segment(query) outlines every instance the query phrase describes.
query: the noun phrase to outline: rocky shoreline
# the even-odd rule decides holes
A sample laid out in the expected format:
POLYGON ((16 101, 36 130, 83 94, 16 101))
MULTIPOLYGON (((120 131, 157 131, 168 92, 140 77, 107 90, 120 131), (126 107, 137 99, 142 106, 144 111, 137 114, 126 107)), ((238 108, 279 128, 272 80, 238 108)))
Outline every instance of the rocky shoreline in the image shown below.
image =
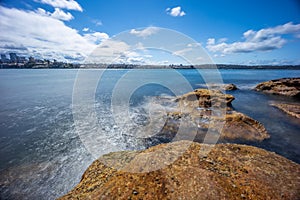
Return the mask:
MULTIPOLYGON (((156 145, 141 151, 126 151, 110 153, 101 157, 92 163, 83 175, 79 184, 67 194, 58 199, 292 199, 300 199, 300 165, 274 153, 252 146, 237 144, 230 144, 226 142, 245 141, 254 141, 259 142, 271 137, 263 125, 256 120, 242 113, 236 111, 231 107, 231 103, 236 98, 232 95, 225 94, 216 89, 197 89, 174 99, 178 105, 176 110, 168 113, 164 127, 159 134, 153 137, 163 138, 168 143, 156 145), (178 130, 183 130, 184 135, 176 136, 178 130), (215 141, 222 144, 213 145, 215 141), (200 153, 208 149, 206 154, 200 153), (213 141, 211 145, 208 141, 213 141)), ((269 81, 258 84, 254 90, 269 94, 282 95, 294 98, 298 98, 300 94, 299 86, 300 78, 289 78, 269 81)), ((299 104, 276 103, 272 105, 295 117, 299 118, 300 108, 299 104)), ((229 89, 237 88, 231 85, 229 89)), ((223 85, 221 89, 227 89, 223 85)))
MULTIPOLYGON (((255 88, 256 91, 260 91, 269 94, 286 96, 298 99, 300 98, 300 78, 283 78, 281 79, 272 80, 264 82, 263 82, 257 85, 255 88)), ((294 117, 299 118, 300 118, 300 104, 292 104, 285 102, 282 102, 278 103, 272 103, 271 106, 273 106, 281 110, 287 114, 294 117)))
POLYGON ((281 79, 271 80, 258 84, 255 88, 256 91, 261 91, 268 94, 281 95, 298 98, 300 98, 300 78, 283 78, 281 79))
POLYGON ((300 119, 300 104, 293 104, 282 103, 278 104, 270 104, 273 106, 281 110, 289 115, 300 119))
POLYGON ((199 151, 203 148, 209 147, 209 145, 202 144, 186 141, 178 141, 178 142, 163 144, 149 148, 143 151, 125 152, 117 152, 106 155, 93 162, 85 172, 80 183, 74 189, 64 196, 59 200, 70 199, 292 199, 299 199, 299 184, 300 166, 292 161, 273 153, 255 147, 235 144, 218 144, 214 146, 208 155, 203 157, 199 156, 199 151), (148 170, 154 165, 168 159, 176 161, 155 171, 148 170), (113 162, 113 166, 118 166, 116 163, 125 167, 118 170, 110 166, 113 162), (148 172, 143 173, 138 172, 146 169, 148 172), (127 169, 130 169, 137 172, 128 172, 127 169), (183 148, 188 145, 188 150, 183 148), (181 155, 182 150, 185 152, 181 155), (162 149, 166 151, 158 151, 162 149))

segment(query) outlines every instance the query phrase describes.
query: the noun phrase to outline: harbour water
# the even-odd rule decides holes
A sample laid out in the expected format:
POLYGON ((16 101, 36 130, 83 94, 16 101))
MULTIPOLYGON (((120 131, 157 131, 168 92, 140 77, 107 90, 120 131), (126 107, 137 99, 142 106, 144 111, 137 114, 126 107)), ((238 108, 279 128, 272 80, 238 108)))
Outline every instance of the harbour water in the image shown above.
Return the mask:
MULTIPOLYGON (((80 136, 92 130, 90 124, 86 121, 75 120, 74 115, 79 114, 74 111, 73 100, 78 71, 74 69, 43 69, 37 70, 15 69, 1 69, 0 75, 0 199, 54 199, 66 193, 79 182, 84 171, 92 162, 95 158, 80 136)), ((269 105, 275 102, 297 102, 292 98, 264 94, 253 90, 256 84, 268 80, 287 77, 300 77, 300 70, 219 70, 224 83, 232 83, 238 86, 239 90, 227 92, 235 96, 232 105, 234 109, 247 115, 261 122, 270 134, 271 138, 260 143, 248 143, 277 153, 300 164, 299 132, 300 128, 299 119, 291 117, 269 105)), ((95 129, 95 134, 99 134, 97 151, 100 155, 115 150, 143 149, 147 146, 134 140, 125 140, 120 136, 133 133, 136 127, 128 127, 122 129, 112 120, 111 99, 115 86, 121 79, 127 83, 131 83, 135 79, 126 79, 126 73, 130 70, 105 70, 95 90, 93 105, 99 127, 95 129), (106 139, 117 148, 105 147, 106 139), (101 133, 105 133, 105 136, 101 142, 101 133)), ((149 105, 155 105, 150 101, 155 97, 166 97, 174 95, 168 88, 157 84, 148 84, 137 88, 130 99, 131 117, 141 127, 147 119, 149 105)), ((193 89, 201 87, 206 83, 196 70, 178 70, 177 72, 187 80, 193 89)), ((151 73, 159 79, 168 79, 176 88, 180 87, 180 82, 175 78, 165 75, 169 72, 165 69, 141 70, 144 75, 151 73)), ((102 70, 86 70, 91 78, 102 70)))

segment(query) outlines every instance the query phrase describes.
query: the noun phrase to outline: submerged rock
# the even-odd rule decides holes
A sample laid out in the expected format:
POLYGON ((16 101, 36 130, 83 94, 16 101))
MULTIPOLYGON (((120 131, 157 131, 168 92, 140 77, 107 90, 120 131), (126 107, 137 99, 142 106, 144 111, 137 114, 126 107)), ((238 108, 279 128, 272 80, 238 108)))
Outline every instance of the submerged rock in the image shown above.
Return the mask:
POLYGON ((278 108, 279 109, 292 116, 300 119, 300 105, 298 104, 290 104, 284 103, 280 103, 278 104, 270 104, 273 106, 278 108))
POLYGON ((265 93, 271 94, 288 96, 292 97, 296 97, 300 98, 300 78, 283 78, 281 79, 272 80, 264 82, 263 82, 257 85, 255 88, 256 91, 261 91, 265 93))
POLYGON ((244 145, 230 144, 218 144, 214 146, 196 143, 191 143, 187 141, 179 141, 172 143, 158 145, 142 151, 138 151, 116 152, 105 155, 93 162, 85 172, 79 184, 67 194, 59 199, 61 200, 68 199, 290 199, 292 200, 300 198, 300 182, 299 178, 300 174, 300 165, 278 155, 259 148, 244 145), (164 165, 155 171, 150 168, 169 160, 173 162, 164 165), (203 157, 199 152, 211 147, 211 151, 203 157))

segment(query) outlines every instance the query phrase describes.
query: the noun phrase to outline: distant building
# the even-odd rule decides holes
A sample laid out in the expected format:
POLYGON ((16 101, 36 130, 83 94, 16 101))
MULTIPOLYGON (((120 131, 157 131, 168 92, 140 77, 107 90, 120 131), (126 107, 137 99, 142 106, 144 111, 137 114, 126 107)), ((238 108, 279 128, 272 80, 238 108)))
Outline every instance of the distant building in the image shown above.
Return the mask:
POLYGON ((9 61, 6 56, 5 54, 1 54, 1 62, 3 63, 7 63, 9 61))
POLYGON ((27 57, 20 56, 22 57, 18 57, 18 63, 25 63, 27 61, 26 58, 27 57))
POLYGON ((10 57, 10 61, 13 63, 17 63, 18 61, 18 57, 16 53, 9 53, 10 57))
POLYGON ((30 64, 31 63, 35 63, 35 61, 34 57, 30 56, 29 59, 30 64))

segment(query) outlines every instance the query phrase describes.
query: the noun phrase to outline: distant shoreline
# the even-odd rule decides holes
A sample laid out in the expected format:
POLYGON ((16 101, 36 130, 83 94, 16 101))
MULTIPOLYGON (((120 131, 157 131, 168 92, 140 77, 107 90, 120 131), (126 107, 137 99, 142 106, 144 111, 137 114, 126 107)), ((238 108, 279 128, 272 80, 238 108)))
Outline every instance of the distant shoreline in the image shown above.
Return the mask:
POLYGON ((0 64, 0 69, 213 69, 216 67, 219 69, 254 69, 269 70, 273 69, 296 70, 300 70, 300 65, 234 65, 230 64, 202 65, 167 65, 169 66, 163 65, 143 65, 121 64, 69 64, 65 64, 64 62, 64 64, 53 67, 54 66, 40 65, 33 65, 29 67, 27 66, 15 64, 0 64))

